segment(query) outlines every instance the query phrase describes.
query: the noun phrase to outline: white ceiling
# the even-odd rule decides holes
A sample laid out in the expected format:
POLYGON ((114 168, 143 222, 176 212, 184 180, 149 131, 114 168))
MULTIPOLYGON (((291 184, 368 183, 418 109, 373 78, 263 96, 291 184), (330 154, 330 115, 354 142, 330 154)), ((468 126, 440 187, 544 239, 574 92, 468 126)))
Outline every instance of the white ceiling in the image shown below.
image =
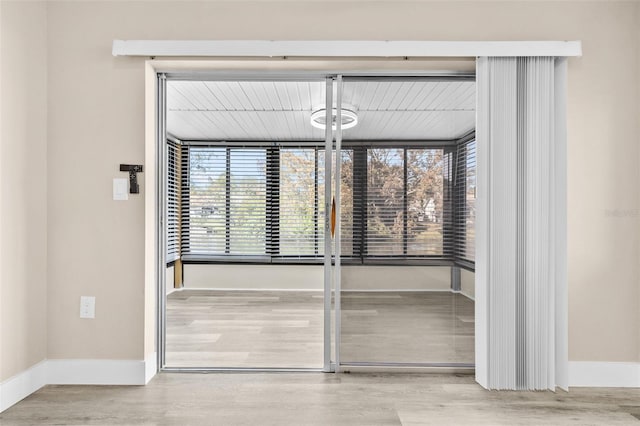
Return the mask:
MULTIPOLYGON (((191 81, 168 81, 167 86, 167 129, 170 134, 182 140, 213 140, 298 141, 324 140, 324 131, 310 126, 310 114, 325 104, 325 82, 191 81)), ((359 122, 357 126, 344 132, 343 140, 445 140, 460 137, 475 127, 475 82, 466 80, 450 81, 417 80, 405 81, 344 81, 343 102, 355 107, 359 122)))

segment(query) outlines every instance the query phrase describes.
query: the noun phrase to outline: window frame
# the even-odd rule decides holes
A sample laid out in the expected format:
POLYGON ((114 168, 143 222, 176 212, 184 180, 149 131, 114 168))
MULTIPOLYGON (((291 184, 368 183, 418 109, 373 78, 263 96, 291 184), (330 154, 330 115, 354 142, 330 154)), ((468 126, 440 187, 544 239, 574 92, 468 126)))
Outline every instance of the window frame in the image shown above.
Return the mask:
MULTIPOLYGON (((342 256, 341 261, 343 265, 394 265, 417 266, 459 266, 465 269, 474 270, 474 264, 456 257, 454 244, 446 244, 447 239, 454 236, 454 227, 459 221, 454 210, 449 216, 443 211, 443 250, 441 255, 410 255, 406 253, 407 237, 407 151, 414 149, 443 149, 443 161, 451 161, 449 167, 453 167, 450 177, 444 176, 443 187, 443 198, 448 197, 446 201, 451 203, 450 210, 455 205, 457 192, 453 185, 453 176, 457 159, 457 146, 475 137, 475 130, 459 139, 436 141, 344 141, 342 145, 343 150, 353 150, 353 208, 352 255, 342 256), (404 255, 383 256, 367 255, 367 196, 367 153, 369 148, 385 148, 404 149, 404 226, 403 239, 404 255), (355 173, 356 167, 364 173, 355 173)), ((266 227, 266 249, 263 255, 239 255, 227 254, 219 255, 181 254, 182 263, 187 264, 243 263, 248 264, 323 264, 323 257, 319 246, 315 255, 281 255, 279 243, 280 208, 279 204, 280 166, 280 148, 315 149, 315 171, 314 175, 316 215, 316 228, 320 229, 318 203, 319 168, 318 153, 325 148, 322 141, 277 142, 259 141, 180 141, 182 146, 182 210, 189 205, 188 191, 190 166, 188 163, 189 155, 185 155, 192 146, 197 147, 227 148, 227 154, 230 148, 264 148, 266 152, 266 173, 267 181, 266 206, 266 227)), ((187 219, 180 220, 182 241, 189 238, 189 233, 185 226, 187 219)), ((226 231, 228 234, 230 221, 226 220, 226 231)), ((227 174, 231 171, 227 162, 227 174)))

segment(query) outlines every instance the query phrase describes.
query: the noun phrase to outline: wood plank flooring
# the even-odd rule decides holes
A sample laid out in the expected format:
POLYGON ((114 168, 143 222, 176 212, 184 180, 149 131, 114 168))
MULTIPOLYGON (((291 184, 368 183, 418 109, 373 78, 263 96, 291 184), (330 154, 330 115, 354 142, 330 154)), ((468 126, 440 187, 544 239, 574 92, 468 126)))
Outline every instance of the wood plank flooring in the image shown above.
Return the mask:
POLYGON ((474 363, 474 301, 462 295, 446 292, 345 292, 342 296, 342 329, 341 362, 398 363, 474 363))
MULTIPOLYGON (((184 290, 170 294, 167 299, 167 341, 166 364, 172 367, 240 367, 321 368, 323 361, 323 297, 321 292, 303 291, 242 291, 184 290)), ((355 362, 446 363, 473 363, 473 345, 474 319, 473 301, 461 295, 444 292, 345 292, 342 296, 342 360, 355 362)))
POLYGON ((304 291, 228 291, 206 290, 182 290, 168 295, 167 303, 166 365, 174 367, 256 367, 321 368, 323 363, 323 300, 320 292, 304 291))
POLYGON ((214 425, 350 425, 403 425, 407 426, 428 425, 640 425, 640 389, 573 389, 569 392, 509 392, 485 391, 476 384, 471 375, 385 374, 270 373, 264 374, 175 374, 164 373, 157 376, 146 386, 47 386, 1 414, 0 423, 4 426, 43 425, 176 425, 183 426, 214 425))

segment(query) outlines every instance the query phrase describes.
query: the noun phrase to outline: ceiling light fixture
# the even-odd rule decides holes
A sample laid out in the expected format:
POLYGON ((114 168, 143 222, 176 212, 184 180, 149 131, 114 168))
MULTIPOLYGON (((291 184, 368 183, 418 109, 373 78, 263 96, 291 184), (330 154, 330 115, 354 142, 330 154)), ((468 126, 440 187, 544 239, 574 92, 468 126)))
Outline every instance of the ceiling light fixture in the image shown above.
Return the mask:
MULTIPOLYGON (((355 127, 358 123, 358 117, 353 107, 344 105, 340 110, 341 112, 341 129, 344 130, 355 127)), ((326 107, 322 107, 313 111, 310 118, 310 123, 313 127, 324 130, 326 127, 326 107)), ((336 131, 337 125, 337 109, 335 106, 332 110, 332 129, 336 131)))

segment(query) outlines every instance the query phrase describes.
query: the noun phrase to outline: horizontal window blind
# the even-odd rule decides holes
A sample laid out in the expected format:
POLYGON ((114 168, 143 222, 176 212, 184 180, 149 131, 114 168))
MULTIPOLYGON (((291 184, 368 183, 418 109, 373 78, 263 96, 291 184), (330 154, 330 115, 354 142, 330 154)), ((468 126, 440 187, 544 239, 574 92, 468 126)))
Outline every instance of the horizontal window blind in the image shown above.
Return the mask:
POLYGON ((398 149, 374 148, 367 151, 367 227, 366 241, 367 255, 384 256, 403 255, 405 252, 403 236, 405 232, 405 167, 404 149, 398 149))
MULTIPOLYGON (((445 182, 444 151, 439 149, 407 149, 406 157, 407 176, 406 180, 407 206, 407 226, 406 230, 407 248, 407 254, 415 256, 434 255, 443 255, 445 244, 444 228, 445 210, 448 206, 445 191, 445 182)), ((448 238, 446 244, 450 243, 448 238)))
POLYGON ((180 174, 181 170, 180 163, 180 146, 172 141, 167 141, 167 186, 166 190, 167 194, 166 229, 166 262, 172 262, 180 258, 180 174))
POLYGON ((353 149, 342 149, 341 174, 341 253, 343 257, 360 257, 362 244, 361 244, 364 228, 362 224, 363 216, 363 208, 364 195, 362 191, 356 190, 356 182, 365 176, 361 166, 357 165, 356 158, 356 151, 353 149))
MULTIPOLYGON (((238 147, 186 145, 182 147, 181 249, 184 260, 204 260, 221 256, 236 257, 246 256, 258 261, 274 259, 320 259, 324 254, 324 150, 319 147, 238 147)), ((343 257, 355 259, 378 258, 450 258, 454 250, 452 173, 455 150, 451 148, 413 148, 352 146, 341 150, 341 248, 343 257)))
POLYGON ((187 237, 183 244, 183 253, 190 255, 266 255, 266 149, 225 148, 211 147, 189 147, 189 186, 182 191, 188 193, 189 202, 188 215, 183 222, 187 237))
POLYGON ((449 197, 445 190, 448 180, 445 174, 448 170, 445 166, 445 154, 443 149, 369 148, 366 154, 366 198, 366 227, 365 250, 366 256, 396 257, 401 256, 415 257, 424 256, 443 256, 450 245, 450 238, 445 238, 445 214, 450 208, 449 197))
POLYGON ((185 230, 182 245, 183 255, 207 255, 212 254, 223 255, 228 253, 227 240, 227 168, 226 170, 228 148, 211 148, 189 147, 188 152, 188 184, 183 187, 183 198, 188 201, 187 209, 183 209, 183 229, 185 230))
POLYGON ((454 254, 456 259, 473 263, 475 260, 475 238, 476 184, 476 143, 474 138, 457 146, 455 169, 455 182, 454 180, 455 203, 454 207, 455 211, 454 225, 453 229, 454 235, 454 254))
POLYGON ((281 148, 279 159, 279 250, 278 254, 285 256, 317 256, 323 253, 322 237, 324 232, 319 207, 320 194, 318 188, 318 150, 314 148, 281 148))
POLYGON ((228 222, 227 253, 234 255, 263 255, 267 254, 266 247, 266 149, 253 149, 231 148, 228 150, 229 164, 227 171, 229 180, 227 200, 228 222))

